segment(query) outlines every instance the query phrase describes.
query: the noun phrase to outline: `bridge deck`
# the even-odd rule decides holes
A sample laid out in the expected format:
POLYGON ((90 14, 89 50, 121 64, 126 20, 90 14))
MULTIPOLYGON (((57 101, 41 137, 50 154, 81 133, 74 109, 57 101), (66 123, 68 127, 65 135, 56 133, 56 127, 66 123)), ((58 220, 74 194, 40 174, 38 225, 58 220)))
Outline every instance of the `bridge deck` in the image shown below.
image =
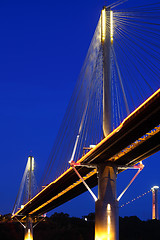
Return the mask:
MULTIPOLYGON (((109 161, 115 162, 116 165, 123 165, 132 166, 147 157, 160 150, 160 126, 159 128, 160 120, 160 89, 156 92, 132 113, 111 133, 84 156, 77 162, 87 164, 100 164, 109 161)), ((71 167, 66 171, 61 176, 51 183, 31 200, 20 210, 13 216, 20 216, 21 218, 29 214, 33 216, 38 214, 42 214, 51 210, 86 191, 86 189, 81 180, 80 181, 71 167)), ((97 185, 96 169, 92 169, 80 166, 76 168, 84 178, 90 187, 93 187, 97 185)))

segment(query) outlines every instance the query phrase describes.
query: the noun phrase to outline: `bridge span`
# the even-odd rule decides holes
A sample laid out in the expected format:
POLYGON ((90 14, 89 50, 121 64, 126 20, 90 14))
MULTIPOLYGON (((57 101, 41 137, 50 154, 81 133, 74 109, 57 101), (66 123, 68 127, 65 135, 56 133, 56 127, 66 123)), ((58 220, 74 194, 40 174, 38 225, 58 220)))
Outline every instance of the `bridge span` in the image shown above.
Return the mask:
MULTIPOLYGON (((132 166, 160 150, 160 125, 159 127, 160 119, 160 89, 159 89, 150 97, 125 119, 123 121, 118 127, 87 153, 82 158, 77 161, 78 165, 76 168, 88 185, 91 188, 97 185, 97 165, 102 163, 111 162, 117 166, 132 166), (90 164, 93 168, 84 167, 90 164)), ((48 185, 18 211, 12 216, 21 219, 28 215, 34 216, 43 214, 57 207, 79 195, 87 190, 80 179, 78 177, 71 166, 69 169, 48 185)), ((118 172, 124 171, 121 168, 118 172)))

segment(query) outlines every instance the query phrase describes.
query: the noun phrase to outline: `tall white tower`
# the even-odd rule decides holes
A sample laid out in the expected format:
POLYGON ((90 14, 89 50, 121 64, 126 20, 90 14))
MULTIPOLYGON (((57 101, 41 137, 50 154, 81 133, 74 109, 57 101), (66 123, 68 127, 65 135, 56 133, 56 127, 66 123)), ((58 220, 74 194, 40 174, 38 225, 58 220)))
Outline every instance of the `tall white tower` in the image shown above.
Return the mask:
MULTIPOLYGON (((32 173, 34 170, 34 158, 31 156, 28 157, 28 161, 27 163, 29 176, 28 189, 28 201, 32 200, 31 199, 31 195, 32 179, 32 173)), ((33 224, 31 216, 28 215, 26 218, 26 225, 24 237, 24 240, 33 240, 33 224)))

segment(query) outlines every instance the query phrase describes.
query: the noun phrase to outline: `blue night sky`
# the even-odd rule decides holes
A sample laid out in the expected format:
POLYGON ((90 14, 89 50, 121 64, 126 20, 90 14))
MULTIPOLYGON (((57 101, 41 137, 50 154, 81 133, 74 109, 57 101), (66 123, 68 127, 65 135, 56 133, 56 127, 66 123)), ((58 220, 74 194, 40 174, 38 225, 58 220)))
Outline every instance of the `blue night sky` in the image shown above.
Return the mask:
MULTIPOLYGON (((101 9, 106 2, 98 0, 62 1, 22 1, 0 0, 0 124, 0 138, 1 144, 0 149, 1 163, 0 200, 0 214, 5 214, 11 212, 14 204, 28 156, 32 154, 35 158, 37 165, 37 176, 41 175, 53 145, 54 140, 63 117, 77 79, 99 18, 101 9)), ((145 167, 123 198, 119 204, 123 203, 149 190, 154 185, 160 185, 159 168, 160 153, 158 153, 143 162, 145 167)), ((88 192, 81 196, 54 210, 68 213, 72 216, 76 216, 80 217, 94 211, 94 202, 88 192)), ((131 215, 136 215, 143 219, 147 219, 151 218, 151 192, 146 197, 141 199, 130 205, 120 209, 120 216, 131 215)), ((129 170, 120 174, 117 179, 117 193, 119 194, 125 187, 135 172, 133 170, 129 170)), ((132 0, 127 3, 127 6, 141 2, 141 5, 152 1, 144 1, 132 0)), ((109 5, 113 1, 108 1, 109 5)))

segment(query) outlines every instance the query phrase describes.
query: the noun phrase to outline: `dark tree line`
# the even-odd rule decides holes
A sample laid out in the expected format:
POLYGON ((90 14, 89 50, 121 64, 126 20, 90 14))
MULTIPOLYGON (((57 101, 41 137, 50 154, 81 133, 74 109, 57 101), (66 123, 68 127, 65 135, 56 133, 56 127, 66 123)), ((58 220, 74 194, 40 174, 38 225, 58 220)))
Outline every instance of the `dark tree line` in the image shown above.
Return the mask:
MULTIPOLYGON (((50 218, 46 217, 45 220, 40 222, 34 229, 34 240, 90 240, 94 240, 94 217, 95 217, 94 213, 90 213, 90 214, 81 218, 69 217, 69 214, 59 213, 54 213, 50 218)), ((132 217, 128 217, 120 218, 119 232, 120 240, 160 240, 160 221, 156 220, 141 221, 138 217, 134 216, 132 217)), ((24 230, 20 223, 11 220, 9 215, 4 215, 6 216, 1 216, 0 221, 0 239, 7 240, 24 240, 24 230)))

